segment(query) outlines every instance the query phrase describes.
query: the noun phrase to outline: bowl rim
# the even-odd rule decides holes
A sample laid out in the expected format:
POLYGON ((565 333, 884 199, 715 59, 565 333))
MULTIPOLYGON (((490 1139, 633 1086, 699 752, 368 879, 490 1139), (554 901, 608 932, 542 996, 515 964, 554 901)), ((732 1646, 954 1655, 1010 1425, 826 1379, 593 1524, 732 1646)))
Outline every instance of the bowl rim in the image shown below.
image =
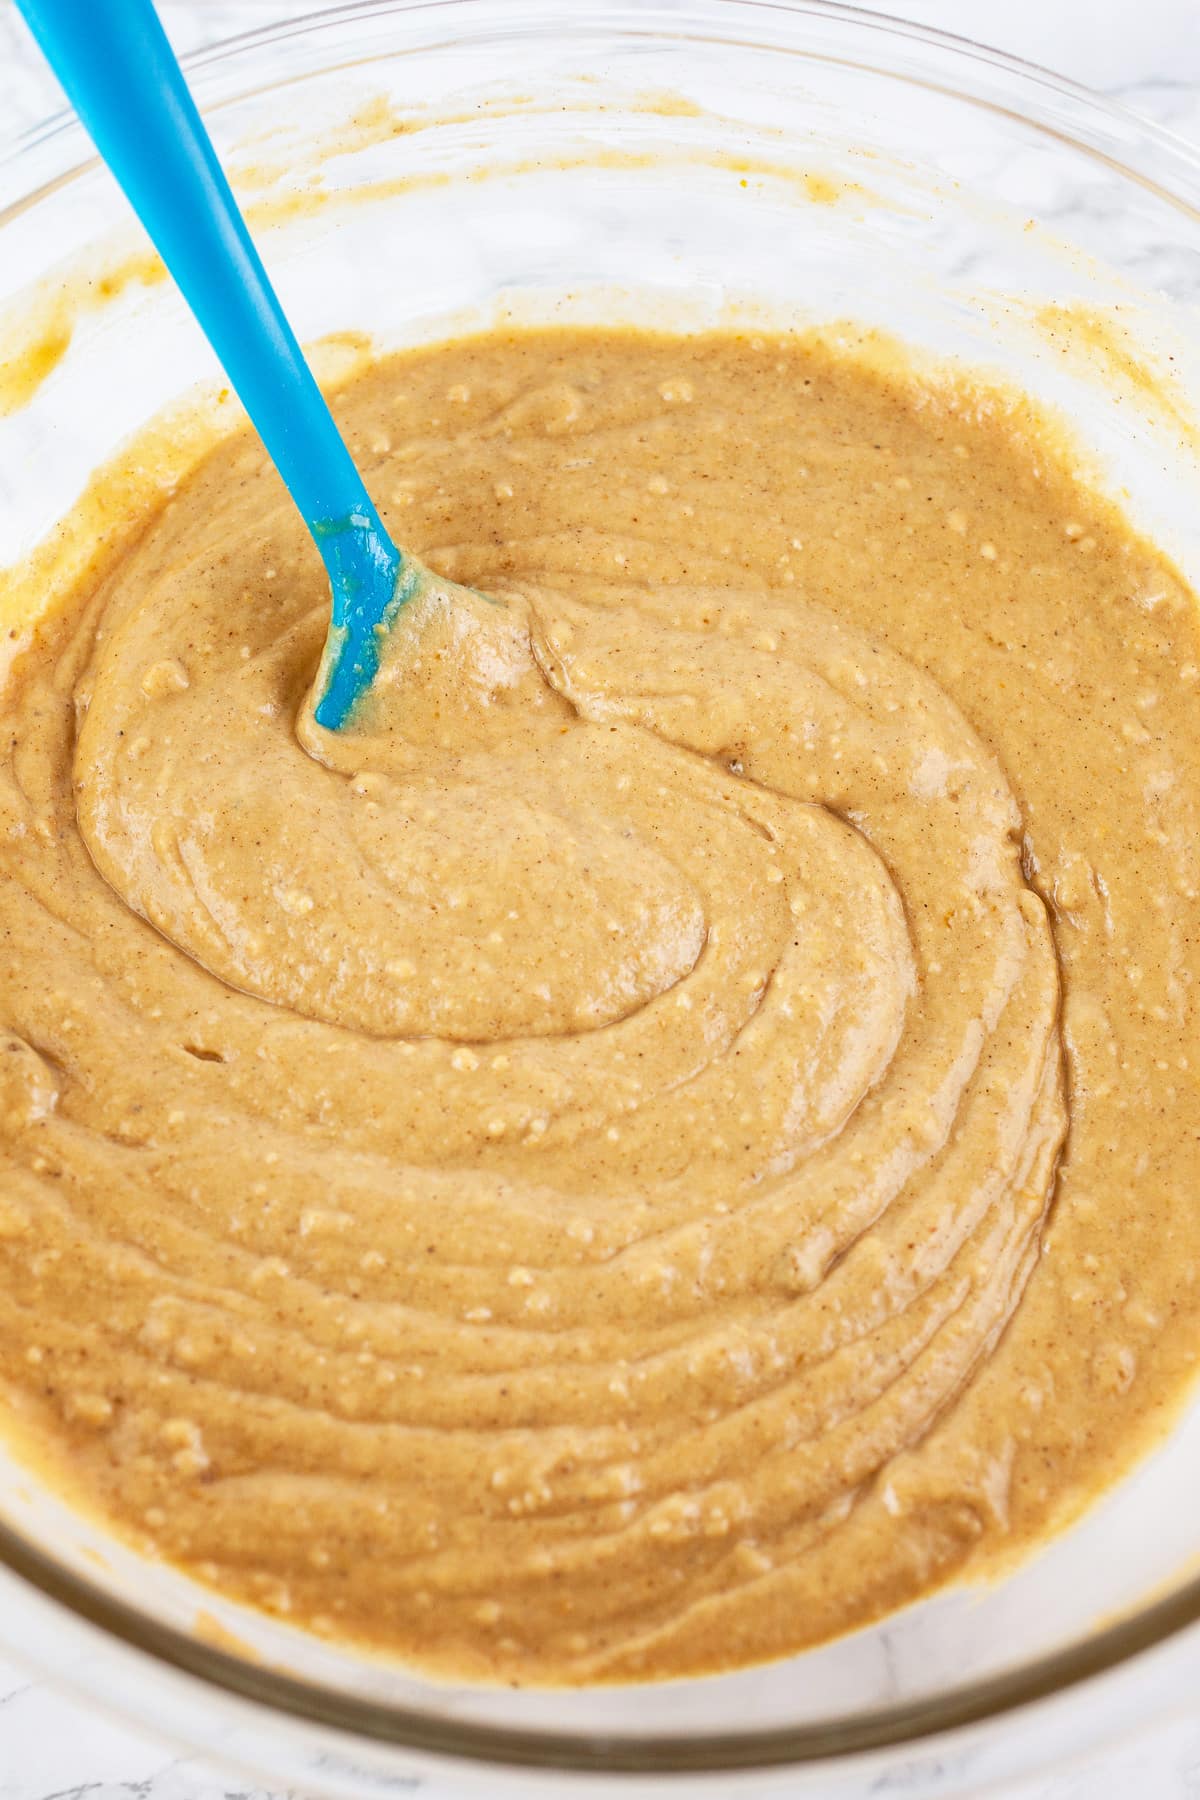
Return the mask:
MULTIPOLYGON (((829 1763, 928 1740, 1067 1692, 1200 1623, 1200 1573, 1148 1604, 1047 1655, 926 1697, 844 1715, 828 1722, 696 1735, 620 1735, 483 1726, 362 1697, 247 1660, 161 1621, 82 1576, 0 1518, 0 1564, 68 1612, 176 1672, 241 1701, 374 1743, 477 1764, 594 1775, 697 1775, 829 1763)), ((199 96, 238 59, 295 39, 329 39, 347 22, 408 16, 447 24, 442 40, 420 37, 388 54, 402 55, 458 40, 476 18, 523 31, 547 28, 579 38, 617 30, 630 37, 730 40, 739 21, 758 43, 780 19, 821 21, 875 46, 875 56, 830 56, 819 43, 809 49, 773 42, 772 47, 939 92, 1010 118, 1084 152, 1200 221, 1200 148, 1128 107, 1053 71, 960 35, 833 0, 592 0, 568 16, 556 0, 344 0, 341 4, 237 34, 180 58, 199 96)), ((73 159, 0 208, 0 226, 96 166, 98 159, 69 106, 20 133, 0 153, 0 177, 10 176, 48 147, 73 159)), ((211 111, 288 84, 305 75, 254 81, 208 101, 211 111)), ((325 71, 339 66, 336 56, 320 63, 325 71)), ((341 67, 361 60, 347 53, 341 67)))

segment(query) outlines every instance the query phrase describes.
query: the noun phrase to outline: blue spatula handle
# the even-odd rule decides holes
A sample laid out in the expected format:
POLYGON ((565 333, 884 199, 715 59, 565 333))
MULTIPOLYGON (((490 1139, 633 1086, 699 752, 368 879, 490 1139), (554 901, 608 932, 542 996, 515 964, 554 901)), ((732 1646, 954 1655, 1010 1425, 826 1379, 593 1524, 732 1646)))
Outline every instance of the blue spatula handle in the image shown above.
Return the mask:
MULTIPOLYGON (((267 277, 151 0, 18 0, 18 5, 93 140, 135 209, 214 349, 318 544, 333 580, 333 621, 338 644, 353 646, 393 601, 402 559, 388 537, 267 277)), ((317 716, 338 725, 374 670, 348 655, 330 659, 330 683, 317 716)), ((361 650, 371 664, 377 653, 366 635, 361 650)))
POLYGON ((240 398, 307 521, 335 519, 372 504, 265 273, 151 0, 19 0, 20 9, 100 152, 120 183, 216 351, 240 398))

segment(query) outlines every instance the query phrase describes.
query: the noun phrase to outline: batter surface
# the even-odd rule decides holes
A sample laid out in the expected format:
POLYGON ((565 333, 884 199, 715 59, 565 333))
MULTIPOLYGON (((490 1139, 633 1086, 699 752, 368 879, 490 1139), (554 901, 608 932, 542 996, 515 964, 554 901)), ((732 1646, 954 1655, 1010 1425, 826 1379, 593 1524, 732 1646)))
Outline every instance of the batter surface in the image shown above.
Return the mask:
POLYGON ((378 687, 350 730, 325 734, 307 707, 328 608, 322 567, 253 437, 222 442, 113 563, 42 629, 4 695, 0 822, 0 1363, 13 1431, 70 1494, 206 1582, 296 1622, 465 1676, 578 1682, 703 1672, 796 1650, 1013 1554, 1071 1516, 1173 1418, 1200 1347, 1200 1091, 1196 1017, 1200 647, 1193 596, 1107 504, 1088 494, 1014 401, 879 370, 814 340, 557 332, 479 337, 381 362, 341 391, 338 411, 392 534, 491 600, 433 592, 402 616, 378 687))

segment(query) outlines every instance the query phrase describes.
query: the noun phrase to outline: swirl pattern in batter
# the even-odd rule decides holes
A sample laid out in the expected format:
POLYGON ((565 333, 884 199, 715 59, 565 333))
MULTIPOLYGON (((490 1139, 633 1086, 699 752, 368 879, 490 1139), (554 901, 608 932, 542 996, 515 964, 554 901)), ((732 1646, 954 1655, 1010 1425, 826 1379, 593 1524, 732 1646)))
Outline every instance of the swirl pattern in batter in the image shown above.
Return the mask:
POLYGON ((1127 1234, 1119 1340, 1097 1250, 1120 1237, 1098 1170, 1144 1153, 1138 1120, 1093 1078, 1088 1021, 1174 1057, 1194 1027, 1184 946, 1197 756, 1173 718, 1196 623, 1180 582, 1102 506, 1019 439, 997 409, 878 374, 810 343, 607 334, 474 340, 383 363, 342 396, 350 430, 394 531, 489 597, 438 587, 402 615, 376 689, 349 731, 323 733, 307 705, 325 622, 320 570, 256 444, 224 443, 17 667, 3 788, 0 1128, 0 1362, 26 1433, 110 1519, 217 1586, 310 1626, 469 1676, 582 1681, 697 1672, 792 1650, 868 1619, 1050 1525, 1120 1464, 1096 1424, 1126 1413, 1125 1456, 1195 1345, 1195 1226, 1171 1268, 1127 1234), (1032 697, 975 706, 998 630, 1010 683, 1035 614, 1050 634, 1074 612, 1076 633, 1026 685, 1083 673, 1088 632, 1105 631, 1110 675, 1136 631, 1171 635, 1153 736, 1120 744, 1143 789, 1157 767, 1157 831, 1098 873, 1090 846, 1117 802, 1095 760, 1104 711, 1056 726, 1067 776, 1088 765, 1075 827, 1043 813, 1056 780, 1020 724, 1032 697), (1133 1287, 1147 1321, 1174 1295, 1176 1362, 1140 1363, 1133 1287), (1054 1335, 1079 1281, 1099 1293, 1071 1346, 1054 1335), (1126 919, 1122 883, 1136 862, 1163 902, 1126 919), (1099 592, 1115 565, 1124 588, 1161 597, 1120 617, 1099 592), (1134 1004, 1118 971, 1122 929, 1147 983, 1134 1004), (1140 1005, 1160 976, 1176 993, 1160 1019, 1140 1005), (1041 1256, 1057 1233, 1068 1261, 1064 1286, 1041 1256))

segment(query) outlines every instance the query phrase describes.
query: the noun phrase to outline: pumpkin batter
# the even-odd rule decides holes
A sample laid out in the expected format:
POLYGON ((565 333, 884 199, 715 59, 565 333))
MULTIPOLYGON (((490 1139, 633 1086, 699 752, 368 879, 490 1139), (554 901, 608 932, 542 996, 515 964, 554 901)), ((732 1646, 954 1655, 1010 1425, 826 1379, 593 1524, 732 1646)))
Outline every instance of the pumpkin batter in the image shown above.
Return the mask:
POLYGON ((323 733, 307 706, 328 609, 322 567, 255 438, 220 443, 125 550, 45 626, 9 680, 0 789, 0 1368, 21 1442, 76 1499, 207 1583, 306 1626, 465 1677, 574 1682, 702 1673, 800 1649, 1037 1542, 1121 1471, 1175 1415, 1200 1346, 1200 1058, 1196 1016, 1200 645, 1193 596, 1108 504, 1084 490, 1016 401, 879 368, 817 339, 503 332, 381 361, 340 391, 338 412, 392 534, 489 599, 436 589, 401 615, 376 689, 344 734, 323 733))

